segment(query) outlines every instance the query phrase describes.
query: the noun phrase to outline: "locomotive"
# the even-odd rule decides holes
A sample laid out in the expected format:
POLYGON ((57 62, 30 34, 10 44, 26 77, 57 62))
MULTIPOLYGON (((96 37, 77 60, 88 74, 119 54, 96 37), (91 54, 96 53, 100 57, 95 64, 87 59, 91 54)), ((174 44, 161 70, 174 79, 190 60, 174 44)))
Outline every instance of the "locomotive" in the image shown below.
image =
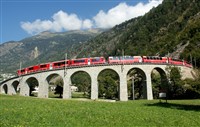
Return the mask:
POLYGON ((83 58, 67 60, 56 61, 54 62, 44 63, 40 64, 17 70, 17 74, 18 76, 33 73, 43 71, 59 69, 66 67, 70 67, 85 66, 94 65, 113 64, 134 64, 138 63, 149 64, 161 64, 180 65, 192 68, 192 65, 186 61, 184 60, 172 59, 171 57, 167 57, 149 56, 110 56, 109 55, 108 60, 107 62, 104 57, 97 57, 83 58))

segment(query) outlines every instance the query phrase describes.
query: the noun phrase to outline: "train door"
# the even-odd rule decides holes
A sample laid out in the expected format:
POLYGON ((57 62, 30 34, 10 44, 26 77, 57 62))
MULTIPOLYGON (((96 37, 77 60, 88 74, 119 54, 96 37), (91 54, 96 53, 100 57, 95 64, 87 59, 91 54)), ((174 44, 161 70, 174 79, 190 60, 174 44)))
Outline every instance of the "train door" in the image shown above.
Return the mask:
POLYGON ((142 63, 142 57, 137 58, 139 59, 139 63, 142 63))
POLYGON ((50 70, 52 70, 53 69, 52 62, 50 65, 50 70))
POLYGON ((91 63, 90 59, 88 59, 88 65, 92 64, 91 63))
POLYGON ((166 61, 166 63, 169 63, 169 58, 167 56, 166 61))

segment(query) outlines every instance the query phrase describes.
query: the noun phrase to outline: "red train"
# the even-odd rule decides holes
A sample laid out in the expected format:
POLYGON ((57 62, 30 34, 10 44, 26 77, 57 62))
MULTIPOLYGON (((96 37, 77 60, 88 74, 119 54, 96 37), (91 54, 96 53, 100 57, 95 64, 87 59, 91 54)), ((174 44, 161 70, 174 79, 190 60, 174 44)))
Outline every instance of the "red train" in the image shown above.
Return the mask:
POLYGON ((102 64, 107 64, 105 63, 112 64, 125 64, 142 63, 161 64, 181 65, 183 66, 190 67, 191 69, 192 65, 186 61, 182 60, 173 59, 169 57, 165 57, 149 56, 110 56, 109 58, 108 56, 108 61, 107 63, 104 57, 97 57, 85 58, 66 60, 56 61, 54 62, 44 63, 37 65, 31 66, 17 71, 18 76, 32 73, 42 71, 58 69, 65 67, 76 66, 84 66, 102 64))
POLYGON ((105 64, 106 62, 104 57, 95 57, 91 58, 84 58, 68 60, 64 60, 47 63, 43 63, 38 65, 31 66, 26 68, 20 69, 22 70, 17 70, 17 75, 20 76, 18 75, 23 75, 32 73, 42 71, 58 69, 65 67, 73 66, 77 66, 92 65, 101 64, 105 64))

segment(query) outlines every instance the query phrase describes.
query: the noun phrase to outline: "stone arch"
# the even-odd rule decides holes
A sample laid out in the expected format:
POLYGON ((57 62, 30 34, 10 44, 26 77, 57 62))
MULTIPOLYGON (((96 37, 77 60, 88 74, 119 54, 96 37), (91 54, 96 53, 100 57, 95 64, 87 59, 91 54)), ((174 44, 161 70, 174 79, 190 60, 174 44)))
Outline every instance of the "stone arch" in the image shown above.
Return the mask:
POLYGON ((73 73, 72 74, 70 77, 71 82, 71 86, 72 98, 91 98, 91 75, 87 72, 82 70, 78 70, 80 71, 77 71, 73 73))
POLYGON ((48 75, 46 79, 46 80, 48 84, 48 97, 53 98, 62 98, 63 90, 64 83, 63 79, 59 74, 55 73, 48 75))
POLYGON ((19 81, 17 81, 17 80, 13 82, 12 85, 13 88, 15 93, 19 93, 20 92, 19 81))
POLYGON ((168 82, 166 71, 159 67, 156 67, 152 69, 151 74, 152 83, 153 93, 154 98, 158 98, 160 92, 165 92, 165 93, 167 92, 168 82))
POLYGON ((128 79, 127 83, 128 93, 128 98, 132 100, 139 99, 147 99, 147 83, 146 79, 147 79, 145 72, 140 68, 135 67, 130 69, 129 70, 126 75, 127 75, 127 81, 128 79))
POLYGON ((106 68, 102 70, 98 73, 97 79, 98 81, 98 98, 112 99, 119 100, 120 98, 120 77, 118 73, 118 72, 113 69, 109 68, 106 68), (112 72, 109 72, 110 71, 112 72))
POLYGON ((39 84, 38 80, 34 77, 31 77, 27 79, 26 82, 26 83, 29 87, 28 91, 29 89, 29 96, 38 96, 38 92, 39 84))
POLYGON ((3 88, 3 93, 8 94, 8 85, 6 84, 4 84, 2 88, 3 88))

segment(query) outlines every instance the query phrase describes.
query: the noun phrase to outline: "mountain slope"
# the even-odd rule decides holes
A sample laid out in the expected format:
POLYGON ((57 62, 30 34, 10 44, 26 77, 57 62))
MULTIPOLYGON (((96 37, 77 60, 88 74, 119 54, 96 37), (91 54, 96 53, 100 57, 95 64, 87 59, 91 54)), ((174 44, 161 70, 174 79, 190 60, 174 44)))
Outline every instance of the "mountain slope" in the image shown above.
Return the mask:
POLYGON ((95 29, 97 30, 79 31, 72 31, 60 33, 57 33, 43 32, 35 36, 28 38, 22 40, 18 42, 10 42, 4 43, 0 45, 0 60, 1 65, 0 68, 0 72, 10 72, 14 73, 19 66, 20 66, 20 62, 22 62, 22 67, 24 67, 40 63, 53 61, 60 60, 64 58, 64 54, 68 52, 73 46, 86 41, 94 37, 103 31, 99 29, 95 29))
POLYGON ((99 35, 87 43, 83 45, 81 49, 78 57, 99 56, 122 55, 122 51, 123 49, 126 55, 156 55, 165 56, 169 54, 173 57, 177 56, 183 59, 190 60, 190 55, 196 58, 196 62, 199 67, 200 65, 200 48, 199 50, 200 37, 199 33, 200 29, 200 22, 199 18, 200 8, 200 0, 164 0, 163 3, 146 14, 144 16, 136 18, 114 27, 114 28, 99 35), (183 49, 179 50, 181 46, 183 49))

